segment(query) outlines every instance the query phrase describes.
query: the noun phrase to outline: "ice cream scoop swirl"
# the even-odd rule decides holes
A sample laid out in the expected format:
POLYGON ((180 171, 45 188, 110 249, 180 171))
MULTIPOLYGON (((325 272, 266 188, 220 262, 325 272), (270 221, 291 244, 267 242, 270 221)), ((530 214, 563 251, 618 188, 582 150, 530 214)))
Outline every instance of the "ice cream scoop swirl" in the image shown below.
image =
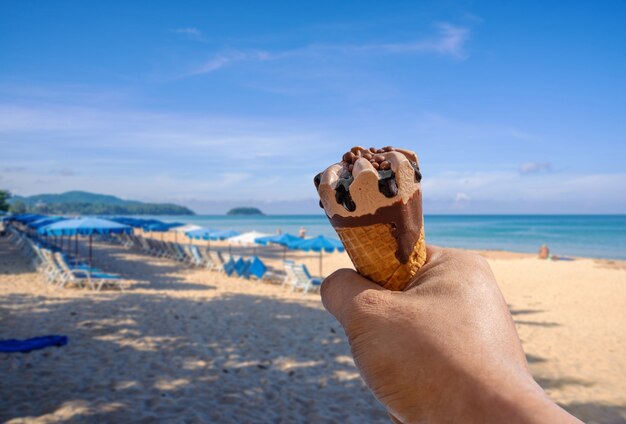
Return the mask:
POLYGON ((347 217, 373 213, 378 209, 392 204, 397 201, 405 203, 419 188, 421 180, 421 173, 419 169, 417 156, 414 152, 389 146, 379 149, 374 148, 366 149, 357 145, 344 154, 341 162, 334 164, 315 177, 315 184, 321 199, 320 204, 326 211, 330 218, 335 215, 347 217))

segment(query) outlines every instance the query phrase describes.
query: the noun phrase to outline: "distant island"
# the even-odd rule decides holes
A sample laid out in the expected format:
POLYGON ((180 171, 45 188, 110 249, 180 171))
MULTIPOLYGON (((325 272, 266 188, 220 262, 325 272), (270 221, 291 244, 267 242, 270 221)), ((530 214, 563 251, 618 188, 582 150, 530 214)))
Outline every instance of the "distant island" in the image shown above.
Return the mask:
POLYGON ((238 207, 230 209, 227 213, 227 215, 235 215, 256 216, 260 216, 264 215, 262 211, 257 208, 251 207, 238 207))
POLYGON ((24 197, 16 195, 12 196, 8 201, 11 211, 18 213, 64 214, 98 215, 194 215, 193 211, 183 206, 167 203, 146 203, 138 201, 121 199, 115 196, 92 193, 81 191, 71 191, 59 194, 43 194, 24 197))

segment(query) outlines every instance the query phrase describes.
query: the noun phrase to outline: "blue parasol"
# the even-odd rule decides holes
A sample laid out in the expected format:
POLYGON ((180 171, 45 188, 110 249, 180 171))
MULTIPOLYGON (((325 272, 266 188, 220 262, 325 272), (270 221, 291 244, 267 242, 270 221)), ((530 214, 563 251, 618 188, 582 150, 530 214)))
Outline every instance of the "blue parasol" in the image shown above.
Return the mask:
POLYGON ((286 258, 286 252, 289 245, 304 239, 288 233, 284 233, 270 236, 262 237, 255 239, 255 242, 263 245, 272 244, 276 244, 281 245, 285 247, 283 253, 283 260, 287 259, 286 258))
POLYGON ((113 221, 99 218, 89 217, 80 218, 68 219, 44 226, 38 229, 38 233, 52 235, 67 235, 72 236, 85 235, 89 235, 89 266, 91 273, 92 261, 92 238, 93 234, 132 233, 132 227, 113 221))
POLYGON ((288 245, 289 248, 294 249, 319 252, 319 272, 321 278, 322 276, 322 252, 332 253, 336 250, 340 252, 346 251, 340 240, 329 238, 322 235, 316 237, 307 239, 301 239, 288 245))
POLYGON ((223 240, 240 235, 240 233, 234 230, 230 229, 227 230, 217 231, 215 231, 211 232, 208 236, 209 239, 214 240, 223 240))

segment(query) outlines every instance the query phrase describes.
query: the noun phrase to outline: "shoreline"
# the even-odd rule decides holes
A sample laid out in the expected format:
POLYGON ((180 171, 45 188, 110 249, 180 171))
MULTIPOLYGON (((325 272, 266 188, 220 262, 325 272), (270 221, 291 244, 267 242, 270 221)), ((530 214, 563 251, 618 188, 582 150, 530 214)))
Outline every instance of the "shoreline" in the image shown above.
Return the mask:
MULTIPOLYGON (((451 248, 474 252, 479 254, 486 258, 493 259, 536 259, 542 261, 538 259, 538 253, 520 252, 511 250, 495 249, 477 249, 457 247, 452 247, 436 245, 442 247, 451 248)), ((179 232, 175 238, 174 231, 170 231, 162 233, 154 232, 150 236, 150 232, 145 232, 139 229, 135 229, 135 233, 145 237, 150 237, 156 240, 175 241, 179 243, 190 243, 189 238, 179 232)), ((566 256, 576 261, 586 260, 596 262, 603 265, 610 266, 620 269, 626 269, 626 259, 619 259, 579 256, 566 256)), ((193 240, 193 244, 202 247, 206 247, 217 248, 221 250, 227 250, 229 247, 228 240, 217 241, 193 240)), ((252 247, 242 247, 234 244, 230 245, 231 249, 234 253, 245 253, 250 254, 252 247)), ((257 250, 262 258, 263 249, 267 249, 272 252, 276 250, 276 246, 257 246, 257 250)), ((353 267, 346 254, 335 253, 330 255, 344 255, 349 263, 344 267, 353 267)), ((290 253, 301 254, 305 252, 295 250, 286 250, 290 253)), ((545 262, 567 262, 560 260, 542 260, 545 262)), ((324 257, 329 255, 325 253, 324 257)))

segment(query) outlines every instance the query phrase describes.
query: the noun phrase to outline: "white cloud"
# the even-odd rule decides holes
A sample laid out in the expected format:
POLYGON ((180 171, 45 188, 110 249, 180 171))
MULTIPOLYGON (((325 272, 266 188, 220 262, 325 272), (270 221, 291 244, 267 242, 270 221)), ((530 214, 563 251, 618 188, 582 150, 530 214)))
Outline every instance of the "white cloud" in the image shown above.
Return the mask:
POLYGON ((425 203, 437 206, 435 211, 439 212, 452 210, 459 206, 459 201, 463 203, 465 209, 480 213, 623 213, 626 209, 626 193, 620 188, 626 186, 626 173, 580 175, 576 173, 559 173, 524 175, 514 172, 446 172, 426 178, 422 181, 425 203))
POLYGON ((466 193, 462 192, 458 192, 455 197, 454 204, 455 208, 462 208, 466 205, 471 201, 471 197, 466 193))
POLYGON ((529 174, 543 172, 550 172, 553 168, 551 162, 525 162, 520 165, 519 170, 521 174, 529 174))
POLYGON ((335 56, 339 53, 343 55, 348 54, 367 54, 371 55, 392 54, 436 54, 462 60, 467 57, 464 47, 470 36, 470 29, 453 25, 448 23, 441 23, 436 26, 437 30, 436 36, 410 42, 390 43, 369 43, 350 45, 334 45, 314 44, 297 49, 271 52, 263 50, 234 50, 218 54, 182 76, 190 76, 211 73, 235 62, 276 60, 297 57, 304 57, 335 56))
POLYGON ((0 168, 0 173, 10 180, 10 189, 21 194, 33 194, 45 191, 55 192, 73 189, 109 192, 113 189, 126 197, 161 199, 168 197, 185 198, 238 198, 244 195, 249 198, 278 200, 315 196, 311 179, 317 171, 316 163, 332 163, 337 147, 329 135, 309 124, 282 119, 247 119, 222 116, 163 113, 64 106, 13 106, 0 104, 0 146, 4 168, 0 168))
MULTIPOLYGON (((115 194, 123 197, 151 201, 200 202, 210 199, 228 200, 247 199, 290 202, 294 199, 314 199, 316 195, 310 179, 320 168, 337 160, 346 147, 353 144, 374 144, 380 134, 342 133, 345 123, 335 128, 329 123, 323 130, 311 122, 283 119, 257 119, 197 114, 156 113, 116 108, 101 109, 90 107, 58 106, 16 106, 0 104, 0 145, 2 165, 0 171, 3 187, 19 194, 65 191, 75 189, 115 194)), ((626 174, 586 174, 559 172, 529 172, 548 168, 545 162, 527 163, 523 174, 512 164, 497 172, 492 165, 500 159, 493 155, 487 165, 478 165, 490 172, 441 172, 433 169, 433 157, 428 158, 432 167, 423 180, 426 213, 461 211, 469 213, 624 213, 626 209, 626 174)), ((447 126, 448 120, 439 117, 431 130, 442 134, 440 125, 447 126)), ((484 138, 484 128, 478 128, 464 139, 484 138)), ((469 123, 458 128, 460 135, 470 128, 469 123)), ((458 165, 449 164, 439 169, 460 169, 458 165)), ((316 202, 309 213, 317 213, 316 202)))
POLYGON ((184 76, 189 76, 209 73, 220 69, 234 62, 249 61, 262 61, 269 60, 279 56, 275 56, 265 51, 233 51, 221 54, 210 59, 201 65, 186 73, 184 76))
POLYGON ((430 39, 420 40, 414 42, 393 44, 367 45, 360 47, 361 50, 369 50, 382 53, 434 53, 459 59, 465 58, 464 46, 470 35, 470 29, 446 23, 442 23, 437 26, 439 31, 437 36, 430 39))
POLYGON ((172 29, 171 32, 178 34, 184 35, 192 39, 197 40, 202 40, 202 32, 196 28, 194 27, 188 27, 186 28, 182 28, 172 29))
POLYGON ((504 123, 482 122, 477 120, 471 121, 463 120, 443 115, 433 111, 424 111, 413 118, 413 125, 419 136, 432 140, 461 139, 469 141, 484 141, 487 137, 488 139, 534 141, 541 140, 543 136, 538 134, 533 134, 519 128, 504 123))

